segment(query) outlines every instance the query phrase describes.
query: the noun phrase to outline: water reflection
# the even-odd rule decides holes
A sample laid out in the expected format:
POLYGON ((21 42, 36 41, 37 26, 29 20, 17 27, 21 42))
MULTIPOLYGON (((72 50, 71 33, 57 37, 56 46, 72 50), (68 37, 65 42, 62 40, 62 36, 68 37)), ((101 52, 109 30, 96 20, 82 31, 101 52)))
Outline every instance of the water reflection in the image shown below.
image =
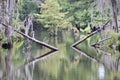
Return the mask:
MULTIPOLYGON (((13 69, 12 56, 11 54, 12 50, 8 50, 10 51, 6 54, 8 55, 2 55, 2 53, 0 53, 0 79, 3 80, 13 80, 13 69)), ((1 51, 0 50, 0 52, 1 52, 1 51)))
POLYGON ((13 68, 11 55, 9 52, 7 56, 5 56, 5 67, 6 67, 5 71, 6 79, 9 80, 13 80, 13 68))
POLYGON ((26 39, 24 43, 23 52, 25 55, 27 62, 32 58, 31 51, 31 43, 29 39, 26 39))
POLYGON ((115 77, 114 75, 113 80, 120 80, 120 77, 116 76, 115 77))
POLYGON ((98 74, 99 80, 104 80, 105 74, 105 70, 103 64, 99 64, 98 69, 98 74))
POLYGON ((101 50, 102 56, 101 54, 100 61, 102 64, 103 64, 107 71, 112 71, 116 72, 120 70, 119 67, 120 69, 119 65, 120 65, 119 61, 120 63, 119 59, 120 61, 120 55, 118 54, 112 54, 101 50))
MULTIPOLYGON (((105 63, 108 67, 112 64, 110 63, 115 60, 111 60, 109 65, 109 60, 107 57, 114 59, 108 55, 103 55, 99 56, 94 54, 98 53, 97 51, 96 51, 88 45, 88 41, 86 41, 82 44, 78 46, 83 52, 88 54, 94 58, 102 62, 100 64, 82 56, 81 55, 81 54, 75 51, 70 47, 72 43, 76 41, 75 38, 71 38, 73 37, 73 34, 62 32, 62 36, 58 37, 55 38, 57 39, 51 38, 50 38, 47 36, 41 35, 39 38, 42 36, 42 39, 45 39, 46 37, 47 41, 45 41, 51 45, 56 46, 61 50, 58 53, 48 57, 44 57, 47 55, 48 56, 50 50, 45 48, 46 47, 41 47, 38 45, 32 42, 27 41, 21 45, 18 46, 18 43, 14 44, 12 51, 12 54, 8 55, 8 51, 1 49, 0 50, 0 79, 3 80, 115 80, 120 79, 118 76, 111 74, 107 71, 107 66, 106 68, 105 63), (64 38, 62 39, 60 39, 60 37, 64 38), (104 66, 101 64, 104 63, 104 66), (30 62, 30 66, 29 64, 28 62, 30 62), (58 39, 57 40, 57 41, 54 40, 58 39)), ((101 53, 102 54, 105 52, 99 51, 99 53, 101 53)), ((110 66, 110 72, 112 70, 110 66)), ((119 65, 118 66, 118 71, 119 69, 119 65)), ((119 61, 118 62, 117 64, 119 64, 119 61)))

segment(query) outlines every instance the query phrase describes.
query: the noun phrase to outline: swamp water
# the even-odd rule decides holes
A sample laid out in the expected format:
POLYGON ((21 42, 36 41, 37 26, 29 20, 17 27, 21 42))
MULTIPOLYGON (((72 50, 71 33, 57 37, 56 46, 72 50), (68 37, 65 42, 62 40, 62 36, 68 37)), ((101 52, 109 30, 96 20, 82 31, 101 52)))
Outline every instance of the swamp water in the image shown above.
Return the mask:
MULTIPOLYGON (((101 63, 96 62, 83 56, 78 52, 71 48, 71 45, 78 40, 75 35, 72 34, 65 31, 66 32, 62 31, 64 32, 57 34, 60 36, 56 37, 50 37, 46 32, 42 32, 38 34, 35 35, 37 39, 38 39, 47 43, 58 48, 60 50, 49 56, 45 57, 44 57, 41 59, 39 59, 39 56, 44 54, 50 51, 50 50, 44 47, 33 42, 28 40, 20 42, 14 42, 14 43, 11 54, 10 52, 9 54, 8 51, 1 48, 0 49, 0 80, 120 80, 119 73, 114 71, 111 71, 112 68, 110 67, 110 69, 105 68, 102 63, 106 64, 106 65, 110 66, 112 64, 109 64, 109 60, 107 63, 107 59, 104 59, 105 56, 99 56, 99 54, 104 53, 91 47, 89 43, 90 39, 85 41, 79 45, 78 46, 83 52, 92 56, 102 61, 103 59, 103 62, 101 63)), ((118 63, 119 65, 119 60, 118 63)))

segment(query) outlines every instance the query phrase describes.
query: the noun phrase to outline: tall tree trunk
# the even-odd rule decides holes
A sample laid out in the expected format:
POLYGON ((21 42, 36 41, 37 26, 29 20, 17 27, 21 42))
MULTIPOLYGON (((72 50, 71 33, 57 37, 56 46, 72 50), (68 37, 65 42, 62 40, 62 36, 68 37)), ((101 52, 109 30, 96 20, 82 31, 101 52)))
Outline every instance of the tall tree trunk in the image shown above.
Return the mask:
MULTIPOLYGON (((8 55, 6 57, 6 65, 7 75, 7 77, 8 75, 7 80, 13 80, 13 75, 12 64, 11 59, 12 61, 12 28, 9 27, 5 27, 5 36, 6 36, 8 40, 8 44, 9 43, 11 47, 9 48, 8 49, 8 55)), ((5 24, 11 26, 12 26, 12 20, 14 13, 14 4, 15 0, 6 0, 6 3, 7 7, 6 5, 5 19, 5 24)))
POLYGON ((113 27, 114 27, 116 32, 119 32, 118 28, 117 17, 117 11, 116 4, 117 6, 116 0, 111 0, 112 8, 111 7, 112 13, 112 17, 113 27))
MULTIPOLYGON (((6 25, 10 25, 11 27, 12 23, 12 19, 14 12, 14 10, 15 0, 7 0, 6 5, 8 6, 6 6, 5 19, 5 23, 6 25)), ((12 46, 12 29, 8 27, 5 27, 5 35, 8 39, 8 43, 12 46)), ((8 50, 11 51, 11 48, 8 50)))

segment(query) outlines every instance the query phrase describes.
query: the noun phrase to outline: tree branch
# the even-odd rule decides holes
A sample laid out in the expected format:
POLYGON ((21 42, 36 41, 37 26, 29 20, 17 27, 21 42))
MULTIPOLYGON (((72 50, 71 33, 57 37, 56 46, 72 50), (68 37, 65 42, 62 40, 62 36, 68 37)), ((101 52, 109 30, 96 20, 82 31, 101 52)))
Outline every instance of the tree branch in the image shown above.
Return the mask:
POLYGON ((92 46, 96 48, 98 48, 100 44, 100 43, 109 39, 111 39, 111 37, 107 38, 106 38, 96 42, 91 45, 92 46), (97 46, 98 44, 98 47, 97 46))

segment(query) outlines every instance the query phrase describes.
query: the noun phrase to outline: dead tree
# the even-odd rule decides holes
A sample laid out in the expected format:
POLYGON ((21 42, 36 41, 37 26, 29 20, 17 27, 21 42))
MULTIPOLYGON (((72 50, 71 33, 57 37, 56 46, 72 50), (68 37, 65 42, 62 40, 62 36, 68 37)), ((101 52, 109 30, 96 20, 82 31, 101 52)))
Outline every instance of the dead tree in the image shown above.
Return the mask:
POLYGON ((112 19, 113 25, 115 29, 116 32, 119 32, 118 28, 117 15, 117 4, 116 0, 111 0, 111 4, 112 4, 111 8, 112 14, 112 19))
POLYGON ((34 37, 33 24, 32 20, 33 22, 33 16, 34 15, 30 14, 25 18, 24 22, 25 30, 25 34, 28 35, 29 35, 29 32, 31 36, 34 37))

